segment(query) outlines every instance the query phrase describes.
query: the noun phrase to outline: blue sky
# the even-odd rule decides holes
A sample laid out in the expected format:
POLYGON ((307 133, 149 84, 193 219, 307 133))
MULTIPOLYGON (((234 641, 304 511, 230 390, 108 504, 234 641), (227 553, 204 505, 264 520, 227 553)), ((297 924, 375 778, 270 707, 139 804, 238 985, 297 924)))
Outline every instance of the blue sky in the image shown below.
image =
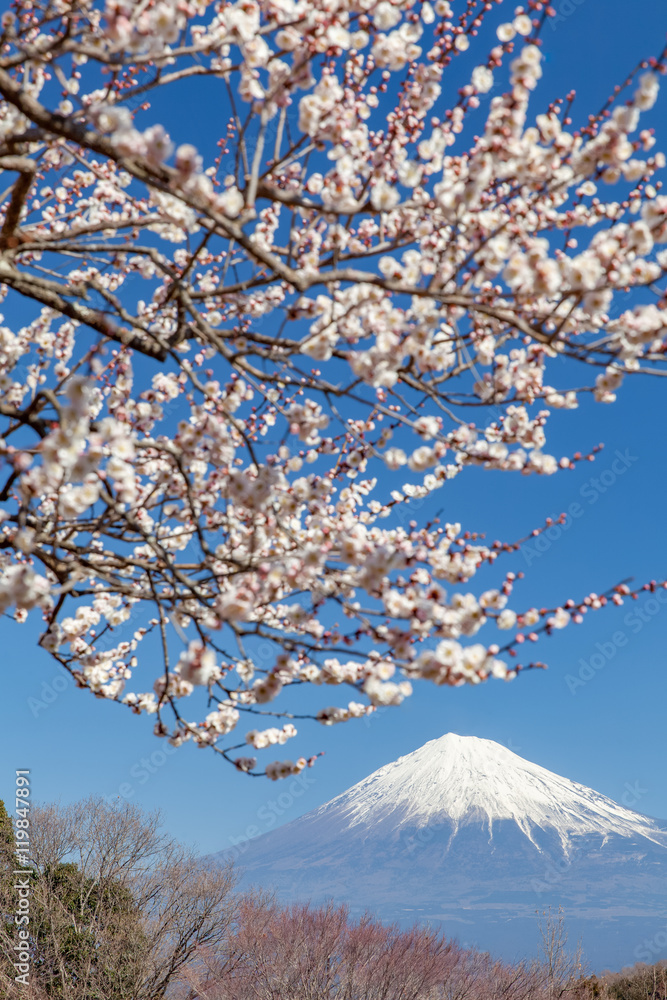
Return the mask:
MULTIPOLYGON (((536 762, 648 814, 667 819, 664 739, 667 698, 667 608, 647 595, 630 607, 601 611, 536 647, 536 656, 549 662, 549 670, 526 673, 512 683, 492 682, 475 689, 437 689, 423 684, 401 708, 381 710, 368 720, 328 729, 307 723, 286 756, 326 751, 300 785, 243 778, 211 753, 188 746, 170 754, 152 735, 152 720, 80 693, 31 639, 35 626, 2 621, 4 714, 0 746, 0 796, 10 799, 15 768, 31 768, 34 798, 67 802, 89 794, 122 795, 143 806, 162 809, 168 830, 206 852, 221 850, 251 831, 260 833, 319 805, 381 765, 449 731, 493 739, 536 762)), ((638 581, 667 576, 667 542, 664 529, 666 444, 664 421, 667 382, 659 378, 627 380, 615 405, 606 407, 585 401, 578 411, 555 414, 547 450, 559 456, 606 443, 595 462, 549 478, 496 475, 471 469, 436 495, 446 519, 510 542, 573 505, 580 513, 545 550, 515 555, 513 568, 528 575, 514 595, 513 607, 546 606, 606 588, 629 576, 638 581)), ((545 29, 545 74, 532 106, 536 114, 554 97, 575 87, 579 117, 598 108, 612 88, 641 57, 657 54, 667 23, 663 0, 644 0, 632 19, 625 0, 563 0, 555 5, 559 18, 545 29)), ((667 97, 665 93, 647 121, 658 129, 658 148, 667 149, 667 127, 660 133, 667 97)))

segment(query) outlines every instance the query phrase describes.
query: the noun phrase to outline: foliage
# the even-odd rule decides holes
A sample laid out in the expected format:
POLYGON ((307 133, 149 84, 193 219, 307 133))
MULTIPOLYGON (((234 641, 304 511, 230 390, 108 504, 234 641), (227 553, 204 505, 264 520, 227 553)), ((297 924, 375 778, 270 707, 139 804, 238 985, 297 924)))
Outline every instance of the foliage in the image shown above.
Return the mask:
POLYGON ((610 1000, 664 1000, 667 996, 667 962, 663 961, 652 965, 638 963, 631 968, 627 968, 616 974, 606 974, 603 981, 606 988, 606 993, 610 1000))
MULTIPOLYGON (((4 464, 0 608, 23 622, 33 608, 45 618, 41 644, 90 692, 156 716, 156 735, 213 747, 243 771, 262 773, 238 748, 283 744, 295 734, 294 714, 336 724, 405 699, 415 679, 453 686, 513 676, 540 662, 516 657, 534 639, 630 593, 623 584, 608 594, 562 595, 556 608, 509 607, 516 576, 509 564, 488 590, 467 589, 479 569, 507 559, 519 542, 487 543, 457 523, 439 522, 430 495, 470 468, 513 474, 559 475, 582 457, 549 454, 546 433, 553 411, 576 409, 585 393, 611 404, 625 375, 664 371, 667 202, 657 177, 666 160, 640 117, 656 102, 663 57, 642 64, 599 112, 585 117, 569 97, 536 107, 532 95, 541 76, 541 32, 553 9, 536 0, 501 20, 493 4, 471 0, 455 14, 446 0, 237 0, 18 1, 3 17, 0 57, 0 166, 7 178, 2 201, 0 280, 6 318, 0 330, 0 456, 4 464), (349 689, 342 705, 296 694, 310 685, 349 689), (281 727, 236 729, 267 713, 290 720, 281 727), (191 694, 196 686, 209 691, 206 711, 191 694), (179 98, 193 111, 191 120, 178 115, 179 98), (471 57, 486 37, 491 51, 471 57), (145 675, 158 654, 158 677, 145 675), (174 149, 167 127, 184 140, 174 149), (425 517, 409 520, 423 501, 425 517)), ((309 762, 270 761, 263 773, 284 778, 309 762)))
POLYGON ((15 849, 14 831, 12 821, 7 811, 4 801, 0 799, 0 900, 0 918, 3 928, 11 932, 13 928, 13 921, 14 915, 11 908, 4 904, 8 896, 8 891, 14 880, 12 872, 16 866, 14 849, 15 849))
POLYGON ((503 963, 473 948, 463 948, 431 928, 417 926, 407 929, 385 925, 368 915, 352 921, 346 908, 331 904, 318 910, 305 906, 281 907, 250 902, 242 905, 235 931, 220 954, 209 951, 202 964, 187 969, 185 979, 192 991, 185 996, 205 1000, 249 1000, 253 998, 305 1000, 463 1000, 544 1000, 550 996, 543 966, 536 962, 503 963))
MULTIPOLYGON (((665 1000, 666 963, 586 977, 580 957, 567 954, 563 913, 542 915, 542 955, 531 961, 504 962, 453 941, 431 927, 385 925, 369 914, 353 919, 345 906, 281 906, 264 894, 235 895, 233 871, 205 865, 160 831, 159 818, 128 805, 112 807, 100 800, 86 800, 70 806, 33 806, 30 861, 34 869, 30 905, 30 971, 28 988, 14 984, 15 927, 0 927, 0 994, 8 1000, 262 1000, 555 1000, 665 1000)), ((8 914, 16 907, 11 885, 0 879, 0 910, 8 914)))
MULTIPOLYGON (((199 948, 217 944, 226 936, 233 907, 231 868, 203 867, 193 854, 159 831, 159 818, 132 807, 115 808, 98 799, 90 799, 66 808, 55 806, 33 807, 31 815, 31 862, 35 872, 30 891, 30 985, 35 997, 62 1000, 158 1000, 165 995, 199 948)), ((17 931, 12 922, 0 933, 0 987, 8 998, 27 995, 22 986, 16 993, 12 963, 17 931)), ((2 886, 1 910, 10 914, 16 906, 12 883, 2 886)))
POLYGON ((14 867, 14 858, 15 842, 14 831, 12 821, 7 811, 4 801, 0 800, 0 878, 4 879, 6 870, 14 867))
POLYGON ((39 890, 35 893, 38 903, 32 909, 34 959, 31 971, 49 997, 66 999, 75 996, 84 996, 90 1000, 105 1000, 110 996, 122 1000, 133 1000, 139 995, 145 947, 141 916, 128 889, 119 881, 113 880, 102 885, 91 877, 86 877, 74 863, 63 863, 39 873, 39 890))

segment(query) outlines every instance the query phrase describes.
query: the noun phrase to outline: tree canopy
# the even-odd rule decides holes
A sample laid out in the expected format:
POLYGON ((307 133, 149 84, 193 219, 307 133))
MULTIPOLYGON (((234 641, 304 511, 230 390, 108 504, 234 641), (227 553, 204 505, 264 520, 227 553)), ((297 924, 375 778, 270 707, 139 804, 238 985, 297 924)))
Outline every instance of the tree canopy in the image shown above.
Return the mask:
POLYGON ((159 817, 127 804, 119 807, 94 797, 65 807, 59 805, 33 806, 31 816, 30 866, 24 877, 30 878, 30 901, 27 944, 30 968, 27 985, 15 983, 16 929, 13 916, 16 906, 16 877, 0 878, 0 910, 12 918, 0 927, 0 991, 9 998, 29 996, 41 1000, 157 1000, 172 993, 184 967, 195 961, 199 949, 217 946, 228 935, 230 922, 238 904, 233 892, 235 879, 231 866, 204 862, 161 830, 159 817))

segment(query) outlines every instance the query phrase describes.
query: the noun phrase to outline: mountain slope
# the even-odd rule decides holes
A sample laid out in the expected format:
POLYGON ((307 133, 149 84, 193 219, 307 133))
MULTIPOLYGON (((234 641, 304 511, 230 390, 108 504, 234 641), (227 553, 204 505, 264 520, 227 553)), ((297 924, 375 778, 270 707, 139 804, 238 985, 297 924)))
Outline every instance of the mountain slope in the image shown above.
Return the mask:
POLYGON ((246 881, 274 889, 283 901, 333 899, 349 902, 354 913, 371 908, 384 919, 410 920, 418 917, 444 921, 447 932, 512 958, 521 953, 526 939, 533 947, 536 929, 535 912, 549 906, 564 906, 571 929, 582 934, 590 959, 598 964, 618 965, 617 935, 628 953, 622 961, 636 962, 636 951, 667 921, 667 826, 616 804, 611 799, 523 759, 492 741, 449 734, 383 767, 325 805, 272 832, 237 847, 235 854, 246 881))

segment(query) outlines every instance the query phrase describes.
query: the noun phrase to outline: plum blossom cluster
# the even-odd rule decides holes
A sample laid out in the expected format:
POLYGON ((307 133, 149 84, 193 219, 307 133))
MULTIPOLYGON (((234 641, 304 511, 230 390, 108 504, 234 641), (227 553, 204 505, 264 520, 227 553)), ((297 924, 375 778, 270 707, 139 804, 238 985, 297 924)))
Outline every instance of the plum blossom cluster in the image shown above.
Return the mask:
POLYGON ((486 542, 443 506, 447 483, 470 469, 550 477, 591 456, 553 454, 547 439, 555 410, 576 410, 584 393, 611 405, 628 375, 663 370, 667 348, 667 201, 659 175, 666 162, 647 119, 658 98, 664 56, 647 59, 597 115, 576 117, 574 96, 541 104, 542 27, 554 11, 542 0, 521 5, 389 0, 108 0, 38 6, 19 0, 2 23, 0 54, 0 303, 0 611, 22 621, 43 617, 40 645, 94 695, 153 717, 156 737, 211 749, 243 772, 283 779, 314 763, 314 756, 257 765, 258 752, 297 738, 297 716, 329 727, 402 703, 423 680, 450 687, 516 677, 521 649, 626 594, 571 596, 551 609, 510 608, 519 575, 504 565, 522 542, 486 542), (195 88, 199 96, 191 124, 168 111, 195 88), (490 51, 474 53, 483 34, 493 36, 490 51), (455 79, 457 99, 442 107, 455 79))

